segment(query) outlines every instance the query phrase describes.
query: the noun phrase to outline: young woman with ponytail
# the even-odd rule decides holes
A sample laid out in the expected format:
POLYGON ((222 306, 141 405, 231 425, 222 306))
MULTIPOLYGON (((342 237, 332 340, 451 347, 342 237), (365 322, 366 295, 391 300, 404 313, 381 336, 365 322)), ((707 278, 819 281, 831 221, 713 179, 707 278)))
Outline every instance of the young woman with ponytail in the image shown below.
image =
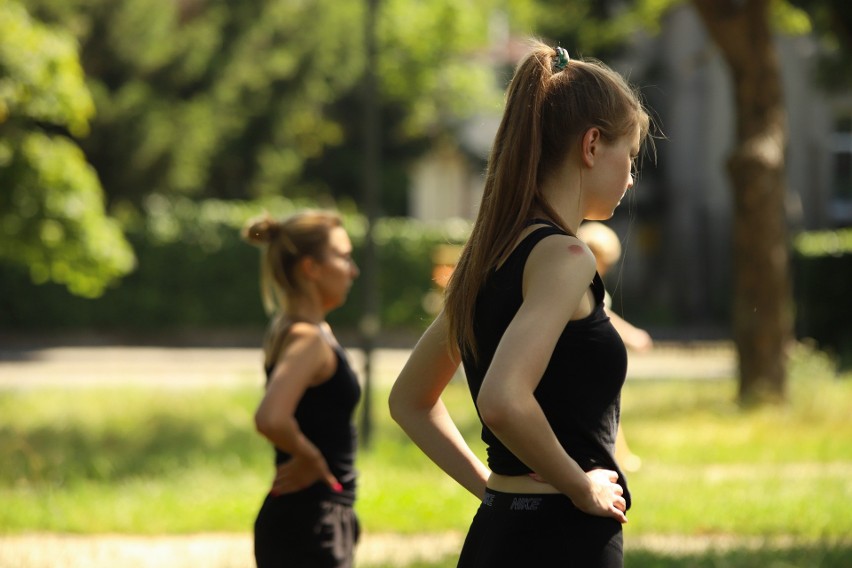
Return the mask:
POLYGON ((622 77, 598 61, 570 59, 566 51, 535 42, 529 55, 519 64, 508 90, 505 111, 491 151, 481 205, 471 234, 447 289, 445 307, 420 340, 390 392, 391 415, 432 460, 482 501, 466 538, 458 565, 462 568, 532 566, 622 567, 622 530, 631 501, 626 481, 612 454, 620 414, 620 393, 626 370, 626 351, 603 309, 604 290, 591 250, 574 235, 583 219, 607 220, 633 184, 632 168, 649 130, 649 118, 636 93, 622 77), (469 449, 439 397, 462 363, 487 445, 487 466, 469 449))
POLYGON ((262 295, 268 311, 275 312, 265 341, 266 392, 255 414, 256 427, 275 447, 276 476, 255 522, 255 555, 258 567, 329 568, 351 568, 359 531, 354 509, 356 473, 354 467, 356 439, 352 415, 360 396, 360 387, 343 351, 325 320, 327 313, 343 304, 358 270, 352 258, 352 244, 337 214, 308 210, 278 222, 267 217, 249 222, 243 231, 244 239, 263 248, 261 268, 262 295))

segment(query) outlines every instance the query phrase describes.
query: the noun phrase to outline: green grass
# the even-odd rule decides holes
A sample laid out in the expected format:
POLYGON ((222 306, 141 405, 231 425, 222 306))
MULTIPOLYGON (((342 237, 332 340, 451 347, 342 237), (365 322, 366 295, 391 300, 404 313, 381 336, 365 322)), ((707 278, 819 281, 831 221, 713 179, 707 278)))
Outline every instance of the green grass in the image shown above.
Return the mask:
MULTIPOLYGON (((109 532, 145 534, 249 530, 271 475, 271 450, 253 431, 251 417, 260 392, 253 389, 227 388, 156 391, 136 388, 43 389, 0 390, 0 533, 51 531, 90 534, 109 532)), ((852 535, 852 398, 852 380, 833 378, 830 366, 817 355, 799 352, 794 362, 789 405, 748 411, 735 405, 735 381, 670 381, 628 380, 624 395, 624 424, 631 448, 643 458, 643 468, 629 477, 634 500, 626 537, 664 534, 685 535, 790 536, 808 541, 831 541, 852 535)), ((361 486, 358 508, 363 524, 372 532, 465 531, 477 504, 475 499, 448 479, 412 445, 388 418, 383 393, 375 393, 375 444, 360 454, 361 486)), ((445 398, 461 427, 479 453, 478 426, 464 384, 453 383, 445 398)), ((770 555, 757 565, 728 562, 720 551, 711 563, 676 564, 680 566, 781 566, 770 555)), ((849 558, 849 547, 821 548, 829 560, 838 548, 849 558)), ((640 566, 674 566, 661 560, 640 566)))
POLYGON ((76 390, 44 389, 0 392, 0 502, 0 532, 44 530, 81 533, 120 532, 145 534, 192 532, 203 530, 245 530, 261 499, 262 487, 270 477, 271 450, 251 431, 250 410, 257 401, 257 393, 249 390, 157 391, 126 388, 97 388, 76 390))
POLYGON ((844 504, 852 498, 852 421, 848 420, 852 404, 852 381, 832 378, 829 366, 819 356, 798 354, 794 360, 789 405, 744 411, 735 402, 735 382, 666 383, 662 382, 630 382, 624 396, 624 426, 633 450, 644 458, 642 470, 629 477, 635 498, 627 533, 737 534, 761 536, 790 534, 811 538, 852 535, 852 514, 844 504))
MULTIPOLYGON (((709 550, 695 553, 673 554, 643 550, 631 551, 628 546, 625 553, 625 565, 629 568, 849 568, 852 557, 852 546, 821 542, 808 545, 776 548, 769 547, 760 549, 736 548, 729 550, 709 550)), ((419 562, 407 565, 407 568, 456 568, 457 556, 449 556, 433 563, 419 562)), ((392 565, 369 567, 372 568, 398 568, 392 565)))

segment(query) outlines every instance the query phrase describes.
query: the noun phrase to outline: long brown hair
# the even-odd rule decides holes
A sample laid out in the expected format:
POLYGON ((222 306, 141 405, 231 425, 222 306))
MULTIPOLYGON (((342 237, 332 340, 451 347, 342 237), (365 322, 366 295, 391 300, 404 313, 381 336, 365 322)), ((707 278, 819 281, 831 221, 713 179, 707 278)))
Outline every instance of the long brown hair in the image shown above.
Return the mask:
POLYGON ((458 345, 462 352, 478 357, 473 327, 476 298, 486 278, 510 250, 533 211, 537 209, 570 233, 564 222, 542 194, 540 181, 554 169, 561 166, 572 148, 589 128, 599 127, 603 139, 610 142, 629 133, 638 125, 643 140, 648 133, 650 121, 637 93, 620 75, 599 61, 571 59, 562 71, 552 69, 556 51, 543 43, 532 41, 532 50, 518 66, 508 89, 505 110, 490 153, 483 195, 473 230, 447 286, 445 308, 449 323, 450 345, 458 345))
POLYGON ((343 224, 336 212, 309 210, 297 213, 283 220, 276 220, 267 215, 248 221, 241 233, 243 239, 262 248, 263 256, 261 263, 261 295, 265 309, 272 318, 264 347, 266 364, 271 365, 277 359, 283 335, 289 324, 285 316, 289 299, 302 293, 301 281, 297 273, 297 267, 300 260, 308 256, 321 260, 326 254, 331 230, 343 224))

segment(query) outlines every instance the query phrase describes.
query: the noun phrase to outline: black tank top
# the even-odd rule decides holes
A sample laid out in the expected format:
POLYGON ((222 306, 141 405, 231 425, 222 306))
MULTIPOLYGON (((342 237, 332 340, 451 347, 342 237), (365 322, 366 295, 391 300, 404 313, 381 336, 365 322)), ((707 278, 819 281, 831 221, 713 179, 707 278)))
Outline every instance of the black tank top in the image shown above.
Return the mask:
MULTIPOLYGON (((626 376, 627 356, 624 344, 604 311, 604 285, 597 272, 590 285, 595 299, 594 311, 586 318, 568 322, 556 344, 546 369, 534 394, 562 446, 584 471, 601 468, 617 471, 629 507, 630 497, 625 478, 614 458, 614 446, 620 414, 620 392, 626 376)), ((546 236, 567 234, 555 226, 537 228, 523 239, 501 267, 491 272, 477 297, 474 320, 474 334, 480 355, 477 362, 468 354, 461 356, 474 404, 501 337, 522 304, 522 281, 525 264, 533 248, 546 236)), ((524 475, 533 471, 519 459, 483 424, 482 439, 487 445, 488 465, 494 473, 506 475, 524 475)))
MULTIPOLYGON (((323 480, 299 492, 306 497, 316 497, 350 505, 355 501, 357 472, 355 466, 357 435, 353 420, 353 414, 361 394, 361 388, 342 348, 335 343, 333 347, 337 361, 335 373, 321 384, 307 388, 296 408, 295 417, 301 431, 320 451, 327 462, 332 473, 343 486, 342 493, 333 492, 323 480)), ((291 458, 289 454, 275 447, 275 465, 286 462, 291 458)), ((268 383, 274 366, 267 366, 266 373, 268 383)))

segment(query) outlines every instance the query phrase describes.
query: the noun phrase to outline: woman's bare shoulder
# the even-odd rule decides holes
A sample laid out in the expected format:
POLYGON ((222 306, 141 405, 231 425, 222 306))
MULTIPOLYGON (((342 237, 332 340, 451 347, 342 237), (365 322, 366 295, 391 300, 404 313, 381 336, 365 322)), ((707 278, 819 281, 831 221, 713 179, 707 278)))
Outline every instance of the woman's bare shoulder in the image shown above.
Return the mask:
POLYGON ((574 236, 568 235, 557 234, 547 236, 534 246, 530 254, 525 271, 530 271, 549 278, 568 279, 578 278, 585 282, 589 282, 593 277, 596 269, 595 256, 586 244, 574 236))

